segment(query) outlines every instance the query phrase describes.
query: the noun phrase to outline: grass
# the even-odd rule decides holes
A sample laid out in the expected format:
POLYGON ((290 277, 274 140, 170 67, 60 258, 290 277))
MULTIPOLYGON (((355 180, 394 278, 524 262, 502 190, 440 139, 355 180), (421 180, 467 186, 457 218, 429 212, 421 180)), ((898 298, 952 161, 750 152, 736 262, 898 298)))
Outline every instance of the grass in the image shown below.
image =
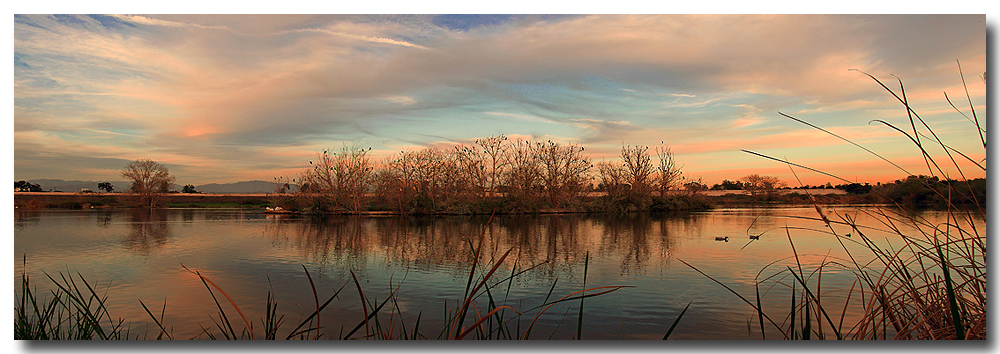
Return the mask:
MULTIPOLYGON (((967 160, 985 172, 985 166, 943 143, 928 123, 911 108, 900 79, 898 93, 872 75, 864 73, 893 95, 905 108, 911 131, 907 131, 882 120, 872 121, 886 126, 905 136, 912 142, 923 159, 930 175, 958 182, 935 186, 927 185, 935 204, 945 206, 946 222, 933 223, 905 205, 895 204, 892 208, 860 209, 847 213, 831 214, 815 203, 817 227, 810 230, 834 237, 842 247, 845 256, 838 258, 823 254, 818 266, 804 267, 796 250, 791 227, 782 228, 791 248, 794 267, 785 264, 790 259, 780 259, 760 270, 755 281, 755 302, 686 262, 682 262, 730 291, 755 311, 757 318, 748 322, 748 335, 766 340, 768 333, 778 333, 785 339, 986 339, 986 231, 976 226, 975 219, 985 220, 985 201, 977 198, 972 179, 967 178, 959 161, 967 160), (833 291, 823 291, 822 275, 832 269, 848 271, 856 278, 845 296, 836 296, 844 304, 834 307, 833 291), (785 289, 789 302, 788 311, 766 312, 761 303, 761 296, 781 296, 771 289, 785 289), (863 225, 858 220, 859 212, 879 223, 875 225, 863 225), (944 168, 945 163, 957 172, 960 178, 952 179, 944 168), (892 236, 875 239, 874 230, 892 236), (939 148, 938 157, 931 153, 931 148, 939 148), (850 317, 848 313, 861 313, 860 317, 850 317)), ((782 114, 789 118, 842 139, 885 161, 908 175, 912 174, 892 161, 854 142, 797 118, 782 114)), ((783 163, 788 166, 816 172, 851 183, 833 174, 777 158, 745 150, 751 154, 783 163)), ((984 131, 977 119, 969 119, 980 133, 984 131)), ((971 116, 977 116, 970 96, 969 100, 971 116)), ((981 134, 984 150, 986 145, 985 137, 981 134)), ((928 179, 914 179, 923 183, 928 179)))
POLYGON ((133 337, 124 319, 115 319, 109 314, 105 305, 107 296, 97 292, 82 276, 74 277, 61 275, 57 278, 45 274, 56 287, 47 299, 38 296, 31 288, 29 277, 22 273, 21 280, 21 297, 15 299, 14 339, 64 340, 101 339, 109 340, 118 339, 141 339, 137 336, 133 337))
MULTIPOLYGON (((868 236, 868 227, 858 224, 843 214, 841 220, 828 220, 830 226, 825 233, 841 241, 846 257, 838 259, 822 254, 822 261, 810 268, 802 264, 789 228, 784 228, 794 263, 790 266, 781 259, 760 270, 754 283, 756 293, 746 297, 707 274, 702 275, 720 284, 756 311, 755 328, 747 328, 752 337, 767 339, 767 334, 777 332, 783 339, 986 339, 985 285, 985 240, 981 235, 961 233, 955 224, 936 229, 931 233, 915 235, 896 234, 902 242, 893 248, 889 240, 876 240, 868 236), (850 271, 856 279, 849 289, 823 289, 823 273, 842 270, 850 271), (761 296, 788 296, 789 311, 775 313, 766 311, 761 304, 761 296), (853 232, 851 237, 833 230, 847 227, 853 232), (860 317, 848 316, 852 313, 861 313, 860 317), (785 292, 773 290, 782 287, 785 292)), ((884 214, 885 220, 895 220, 898 216, 884 214)), ((697 271, 696 266, 683 261, 687 265, 697 271)), ((823 217, 817 217, 815 221, 823 223, 823 217)))

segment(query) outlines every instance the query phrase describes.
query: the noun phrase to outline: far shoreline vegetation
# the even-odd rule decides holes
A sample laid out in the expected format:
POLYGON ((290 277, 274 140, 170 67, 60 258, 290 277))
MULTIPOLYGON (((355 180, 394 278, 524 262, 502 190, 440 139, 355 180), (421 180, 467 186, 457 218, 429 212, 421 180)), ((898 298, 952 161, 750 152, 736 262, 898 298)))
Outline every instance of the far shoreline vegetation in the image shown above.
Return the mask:
POLYGON ((27 181, 15 182, 15 207, 21 209, 54 208, 75 209, 138 207, 259 209, 274 213, 322 215, 446 215, 659 212, 708 210, 721 207, 753 207, 774 205, 855 204, 883 204, 915 209, 938 209, 963 205, 973 207, 986 203, 986 181, 984 177, 962 182, 919 175, 877 185, 853 183, 790 187, 776 177, 753 174, 709 186, 699 180, 687 182, 669 147, 657 146, 653 157, 646 146, 623 146, 618 161, 596 163, 583 153, 584 146, 547 141, 510 141, 504 134, 475 140, 473 145, 461 145, 448 149, 427 148, 415 151, 402 151, 377 163, 369 149, 346 145, 338 152, 322 151, 297 178, 275 177, 271 193, 243 194, 204 194, 188 183, 179 191, 169 190, 175 179, 164 165, 150 160, 138 160, 128 164, 120 174, 132 183, 129 189, 116 192, 110 182, 98 183, 100 193, 85 189, 78 192, 45 193, 41 186, 27 181), (958 183, 965 189, 945 203, 938 197, 958 183))
MULTIPOLYGON (((906 184, 904 179, 891 184, 884 184, 890 192, 891 199, 874 192, 854 193, 838 188, 785 189, 777 190, 774 196, 769 198, 753 196, 742 190, 713 190, 691 195, 678 191, 666 197, 652 196, 653 208, 630 211, 639 212, 696 211, 724 208, 738 208, 772 206, 796 206, 809 207, 814 204, 825 205, 898 205, 907 209, 941 209, 946 207, 927 197, 933 193, 929 188, 917 188, 907 191, 895 188, 897 184, 906 184), (690 209, 679 203, 689 203, 690 209), (665 208, 671 202, 676 203, 665 208)), ((231 193, 191 194, 173 192, 162 196, 163 203, 157 208, 238 209, 266 211, 283 203, 292 203, 295 199, 306 200, 317 197, 295 194, 256 193, 246 194, 231 193)), ((127 193, 79 192, 14 192, 14 202, 16 209, 62 209, 66 210, 135 208, 135 196, 127 193)), ((529 211, 496 210, 496 214, 604 213, 628 212, 624 210, 611 211, 598 209, 604 195, 580 196, 579 204, 590 208, 561 209, 551 208, 541 208, 529 211)), ((282 208, 292 214, 367 215, 467 215, 493 213, 492 209, 486 212, 402 212, 370 208, 356 212, 347 210, 318 213, 310 210, 282 208)), ((976 179, 974 183, 984 189, 976 194, 981 203, 985 198, 985 179, 976 179)), ((502 198, 497 197, 493 204, 502 205, 502 198)), ((975 206, 967 203, 955 203, 959 205, 975 206)))

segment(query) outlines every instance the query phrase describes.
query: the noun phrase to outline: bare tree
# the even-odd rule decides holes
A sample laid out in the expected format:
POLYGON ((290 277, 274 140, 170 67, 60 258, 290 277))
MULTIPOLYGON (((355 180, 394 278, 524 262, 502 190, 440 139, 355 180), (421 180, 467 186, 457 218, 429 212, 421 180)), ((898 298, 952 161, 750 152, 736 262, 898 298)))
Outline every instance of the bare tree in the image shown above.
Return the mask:
POLYGON ((456 147, 451 153, 449 159, 450 169, 454 171, 448 174, 448 183, 459 198, 465 201, 470 201, 475 198, 484 198, 488 196, 489 182, 490 177, 487 166, 487 157, 484 152, 472 146, 461 145, 456 147))
POLYGON ((290 184, 293 180, 290 181, 286 176, 282 176, 278 177, 274 177, 272 182, 274 186, 273 193, 276 194, 283 194, 291 192, 291 184, 290 184))
POLYGON ((332 193, 336 185, 336 180, 334 172, 334 154, 325 149, 322 153, 317 153, 317 158, 315 161, 309 160, 310 167, 305 170, 301 177, 304 183, 311 184, 313 192, 324 193, 332 193))
POLYGON ((591 167, 590 160, 583 155, 584 148, 575 144, 563 145, 550 140, 546 143, 536 143, 531 146, 540 164, 540 179, 543 187, 549 198, 549 202, 557 206, 571 201, 580 196, 587 184, 587 173, 591 167))
POLYGON ((503 134, 500 135, 478 139, 475 141, 482 149, 487 158, 485 162, 488 168, 487 173, 488 177, 487 192, 487 196, 493 195, 503 176, 504 170, 507 165, 504 157, 509 145, 505 142, 509 139, 503 134))
POLYGON ((430 202, 432 208, 436 208, 444 193, 446 184, 445 178, 448 161, 446 154, 436 149, 429 148, 415 151, 401 151, 397 157, 390 160, 387 164, 388 174, 383 174, 381 178, 389 178, 394 181, 387 183, 384 190, 398 191, 397 202, 398 206, 402 207, 402 203, 422 198, 430 202))
POLYGON ((645 197, 649 195, 652 190, 654 168, 648 153, 648 147, 644 146, 623 146, 621 152, 621 157, 624 163, 626 175, 626 182, 631 185, 631 195, 638 197, 645 197))
POLYGON ((371 183, 373 175, 373 167, 369 153, 372 148, 364 149, 356 146, 350 148, 346 146, 342 150, 341 157, 343 162, 344 176, 342 187, 345 191, 345 195, 351 199, 352 210, 356 212, 360 211, 361 206, 361 202, 371 183))
POLYGON ((656 183, 661 197, 665 196, 667 191, 674 187, 680 182, 682 174, 681 168, 684 166, 678 166, 675 161, 674 154, 668 146, 662 145, 656 148, 656 151, 659 163, 656 169, 656 183))
POLYGON ((776 177, 772 176, 764 176, 756 174, 752 174, 741 178, 743 185, 743 189, 749 191, 752 196, 756 196, 763 195, 767 197, 773 197, 777 189, 785 186, 785 183, 781 181, 776 177))
POLYGON ((311 167, 302 174, 302 185, 309 184, 311 190, 332 198, 339 206, 351 209, 356 212, 360 210, 362 197, 370 184, 373 173, 373 167, 369 153, 371 148, 364 149, 358 146, 350 146, 344 145, 339 154, 325 150, 317 156, 317 160, 309 162, 311 167))
POLYGON ((122 177, 133 182, 129 191, 139 196, 139 205, 143 207, 152 207, 158 204, 160 194, 168 192, 175 179, 169 172, 166 166, 148 159, 141 159, 129 163, 121 172, 122 177))
POLYGON ((374 175, 374 184, 375 195, 378 201, 384 205, 392 208, 399 212, 404 212, 404 204, 413 198, 414 191, 404 180, 401 173, 393 167, 393 163, 396 159, 389 157, 384 160, 383 167, 377 169, 374 175))
POLYGON ((608 200, 614 202, 618 202, 625 198, 628 192, 629 188, 625 181, 626 180, 624 167, 616 163, 606 162, 600 162, 596 164, 600 181, 598 190, 603 190, 608 200))
POLYGON ((507 168, 505 176, 504 185, 507 195, 520 202, 524 205, 534 205, 540 190, 540 170, 538 158, 535 152, 532 142, 522 140, 518 140, 506 150, 504 155, 507 168))
POLYGON ((419 196, 428 198, 431 202, 432 206, 436 208, 440 199, 445 167, 444 155, 438 150, 431 148, 427 148, 411 153, 407 153, 404 157, 412 167, 412 181, 419 196))

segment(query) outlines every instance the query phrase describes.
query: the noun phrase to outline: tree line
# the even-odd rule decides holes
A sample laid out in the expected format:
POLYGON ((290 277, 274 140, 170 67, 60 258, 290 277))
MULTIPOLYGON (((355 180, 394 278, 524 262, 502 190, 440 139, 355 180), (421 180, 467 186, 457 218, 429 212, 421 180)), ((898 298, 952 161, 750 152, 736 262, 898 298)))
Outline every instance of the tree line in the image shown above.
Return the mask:
POLYGON ((508 138, 504 135, 496 135, 448 148, 427 148, 411 151, 401 151, 378 161, 371 153, 371 148, 344 145, 339 151, 325 150, 308 162, 308 166, 296 179, 275 178, 276 193, 288 195, 279 199, 285 209, 307 209, 318 212, 358 212, 370 210, 384 210, 402 213, 433 213, 437 212, 482 213, 498 210, 502 212, 529 212, 544 209, 578 209, 589 210, 614 208, 626 210, 645 209, 667 197, 667 190, 677 188, 682 178, 681 166, 676 163, 672 150, 666 146, 656 147, 652 155, 648 146, 622 146, 618 160, 595 163, 580 144, 508 138), (287 193, 293 183, 300 186, 298 194, 287 193), (585 198, 599 194, 603 198, 585 198))
MULTIPOLYGON (((471 214, 497 212, 536 212, 545 209, 604 212, 609 211, 705 209, 713 205, 698 194, 707 190, 742 190, 755 199, 773 201, 787 185, 777 177, 751 174, 734 181, 726 180, 709 188, 700 180, 686 180, 672 150, 661 142, 661 146, 623 145, 616 159, 595 162, 580 144, 508 138, 504 135, 496 135, 451 147, 402 151, 380 159, 372 155, 371 148, 345 144, 340 150, 321 151, 295 179, 275 178, 275 204, 285 209, 321 213, 356 213, 368 211, 391 211, 404 214, 441 213, 471 214)), ((120 174, 132 184, 126 191, 136 196, 136 206, 151 207, 159 205, 161 194, 168 193, 175 180, 165 165, 145 158, 128 163, 120 174)), ((917 188, 931 186, 938 182, 912 176, 892 184, 880 185, 877 193, 897 202, 921 202, 934 188, 917 188)), ((824 188, 840 188, 851 194, 868 194, 875 186, 852 183, 824 188)), ((40 185, 18 180, 14 191, 41 191, 40 185)), ((110 193, 114 188, 110 183, 102 182, 98 188, 110 193)), ((181 193, 198 193, 193 185, 185 185, 181 193)), ((968 193, 977 196, 986 194, 984 186, 968 193)))

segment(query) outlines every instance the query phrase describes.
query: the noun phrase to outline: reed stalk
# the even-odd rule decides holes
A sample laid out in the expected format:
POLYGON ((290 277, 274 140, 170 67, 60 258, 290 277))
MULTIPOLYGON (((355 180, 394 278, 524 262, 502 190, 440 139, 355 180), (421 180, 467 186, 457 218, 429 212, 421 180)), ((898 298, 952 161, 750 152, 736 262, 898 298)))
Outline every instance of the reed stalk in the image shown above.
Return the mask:
MULTIPOLYGON (((791 292, 786 327, 777 324, 762 312, 760 282, 755 283, 757 299, 755 303, 687 262, 682 262, 735 294, 757 312, 761 338, 765 338, 765 319, 787 339, 823 339, 828 332, 839 339, 986 339, 986 287, 985 236, 976 225, 976 219, 985 220, 985 203, 976 198, 972 185, 953 153, 963 157, 985 172, 985 165, 944 143, 927 122, 912 108, 901 79, 897 92, 871 74, 862 72, 891 94, 905 109, 909 132, 882 120, 871 121, 889 127, 912 142, 931 176, 941 176, 950 182, 943 188, 936 188, 921 180, 945 208, 947 221, 940 224, 931 223, 903 205, 896 204, 894 208, 856 209, 853 214, 865 214, 882 225, 861 225, 851 213, 835 213, 829 216, 813 199, 821 229, 803 229, 832 235, 845 251, 845 259, 824 259, 809 272, 804 271, 790 231, 804 228, 784 227, 797 269, 788 266, 764 280, 774 282, 770 286, 787 287, 791 292), (852 272, 856 279, 848 291, 839 319, 832 316, 823 305, 821 288, 823 267, 835 267, 852 272), (961 178, 952 182, 939 159, 928 150, 936 145, 961 178), (870 231, 888 234, 892 237, 876 241, 870 231), (971 200, 974 208, 962 208, 956 200, 971 200), (849 312, 861 313, 860 318, 851 323, 847 318, 849 312), (844 225, 852 231, 846 234, 836 231, 844 225), (791 284, 781 283, 785 276, 793 278, 791 284)), ((894 162, 859 144, 801 119, 780 112, 785 117, 841 139, 892 165, 904 173, 910 173, 894 162)), ((795 167, 846 181, 835 174, 745 149, 744 152, 795 167)), ((984 131, 977 118, 971 120, 946 97, 951 106, 974 124, 985 144, 984 131)), ((963 75, 962 80, 973 116, 975 112, 963 75)), ((763 267, 760 273, 783 259, 763 267)))

